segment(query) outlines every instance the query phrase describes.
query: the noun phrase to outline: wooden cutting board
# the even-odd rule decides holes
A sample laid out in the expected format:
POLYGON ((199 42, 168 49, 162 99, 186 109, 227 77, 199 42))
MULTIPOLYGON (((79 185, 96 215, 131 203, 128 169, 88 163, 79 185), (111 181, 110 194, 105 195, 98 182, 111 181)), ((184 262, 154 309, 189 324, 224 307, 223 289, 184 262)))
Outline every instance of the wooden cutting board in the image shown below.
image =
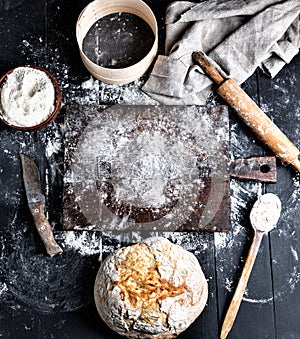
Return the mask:
POLYGON ((223 106, 208 107, 198 106, 122 106, 70 106, 67 110, 65 141, 65 165, 63 229, 84 229, 116 232, 141 230, 154 231, 225 231, 230 229, 230 198, 229 121, 227 108, 223 106))

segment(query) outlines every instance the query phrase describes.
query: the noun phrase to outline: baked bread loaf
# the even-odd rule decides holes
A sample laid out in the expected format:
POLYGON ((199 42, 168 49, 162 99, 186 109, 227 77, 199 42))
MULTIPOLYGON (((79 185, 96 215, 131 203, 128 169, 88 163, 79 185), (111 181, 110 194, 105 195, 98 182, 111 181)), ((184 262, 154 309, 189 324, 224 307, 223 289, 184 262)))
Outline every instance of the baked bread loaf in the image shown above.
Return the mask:
POLYGON ((121 335, 131 338, 174 338, 188 327, 201 313, 206 303, 208 295, 208 287, 207 282, 196 257, 191 253, 161 237, 152 237, 133 245, 116 250, 103 261, 96 278, 94 292, 95 302, 100 316, 109 327, 121 335))

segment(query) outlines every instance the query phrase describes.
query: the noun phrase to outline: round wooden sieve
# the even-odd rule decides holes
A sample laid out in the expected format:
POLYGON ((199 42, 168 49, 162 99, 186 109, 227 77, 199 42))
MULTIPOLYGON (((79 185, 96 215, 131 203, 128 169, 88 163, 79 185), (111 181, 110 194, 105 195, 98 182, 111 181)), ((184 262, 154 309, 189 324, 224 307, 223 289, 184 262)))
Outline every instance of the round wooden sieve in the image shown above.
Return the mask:
POLYGON ((157 52, 158 44, 157 24, 155 16, 147 4, 140 0, 119 0, 112 2, 108 0, 95 0, 85 7, 79 16, 76 27, 76 36, 80 51, 80 55, 85 66, 94 77, 106 83, 113 84, 125 84, 135 80, 144 74, 151 64, 157 52), (83 51, 83 41, 88 32, 97 21, 103 17, 115 13, 128 13, 136 15, 145 21, 151 28, 154 34, 154 40, 151 50, 140 61, 130 66, 122 68, 109 68, 101 66, 92 61, 83 51))

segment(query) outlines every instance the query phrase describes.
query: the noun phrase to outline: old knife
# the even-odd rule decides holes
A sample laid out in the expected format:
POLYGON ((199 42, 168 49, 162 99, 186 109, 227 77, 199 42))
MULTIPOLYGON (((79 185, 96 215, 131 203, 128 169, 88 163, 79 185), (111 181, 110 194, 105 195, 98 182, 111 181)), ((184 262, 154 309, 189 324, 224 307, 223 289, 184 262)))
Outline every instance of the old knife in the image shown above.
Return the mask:
POLYGON ((47 252, 51 257, 57 254, 62 252, 61 247, 57 244, 55 240, 49 223, 44 214, 45 198, 42 193, 41 186, 39 171, 37 166, 35 162, 29 157, 23 154, 20 154, 22 163, 23 171, 23 176, 26 194, 29 208, 33 217, 36 228, 43 242, 47 252))

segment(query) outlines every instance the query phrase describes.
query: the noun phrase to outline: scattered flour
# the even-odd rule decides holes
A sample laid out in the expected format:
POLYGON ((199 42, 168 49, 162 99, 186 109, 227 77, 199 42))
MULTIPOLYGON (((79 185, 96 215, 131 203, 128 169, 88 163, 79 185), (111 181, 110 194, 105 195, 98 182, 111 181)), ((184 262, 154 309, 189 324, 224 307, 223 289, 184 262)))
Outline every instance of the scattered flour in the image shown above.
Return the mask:
POLYGON ((298 261, 299 259, 299 257, 297 252, 291 245, 291 251, 295 260, 298 261))
POLYGON ((298 173, 296 178, 295 176, 292 180, 293 186, 293 192, 291 196, 291 203, 294 204, 298 202, 299 201, 300 193, 300 176, 298 173))
POLYGON ((55 97, 55 90, 52 82, 48 75, 41 70, 28 67, 18 67, 11 72, 7 77, 3 85, 1 92, 1 109, 4 120, 13 125, 23 127, 29 127, 37 125, 43 122, 50 116, 54 109, 55 97))
POLYGON ((273 302, 273 297, 272 297, 265 299, 254 299, 248 298, 244 296, 243 299, 243 301, 254 304, 268 304, 273 302))
POLYGON ((291 273, 288 280, 288 285, 292 293, 293 290, 294 292, 295 287, 297 286, 300 281, 300 277, 299 266, 295 266, 293 269, 293 273, 292 271, 291 273))
POLYGON ((51 138, 46 138, 46 142, 45 140, 46 146, 45 151, 47 158, 49 158, 58 153, 62 151, 62 137, 58 130, 54 130, 52 134, 51 138))
POLYGON ((8 287, 7 287, 6 283, 0 283, 0 297, 1 297, 8 291, 8 287))
POLYGON ((239 238, 241 238, 237 235, 245 233, 245 227, 242 226, 242 219, 245 218, 245 213, 248 212, 247 201, 251 200, 255 197, 261 195, 262 185, 260 182, 250 182, 244 186, 237 180, 231 179, 230 187, 231 193, 231 232, 226 233, 218 232, 214 233, 214 240, 217 253, 218 252, 223 250, 227 250, 235 247, 239 238))
POLYGON ((22 40, 19 48, 21 52, 30 64, 34 59, 36 64, 42 65, 54 74, 59 83, 62 95, 62 105, 68 104, 82 104, 82 105, 103 103, 109 105, 120 104, 153 105, 158 103, 140 89, 146 80, 145 76, 126 85, 118 85, 106 84, 88 75, 80 84, 73 81, 74 77, 79 75, 73 73, 73 71, 68 59, 66 59, 60 54, 60 50, 55 46, 51 46, 53 53, 49 56, 49 50, 39 42, 40 46, 36 46, 30 41, 26 40, 22 40), (44 64, 44 60, 48 60, 48 63, 44 64))
POLYGON ((225 279, 225 288, 230 292, 234 291, 233 290, 233 281, 231 280, 227 277, 225 279))
POLYGON ((64 237, 62 246, 65 247, 71 248, 75 250, 80 254, 83 256, 93 255, 97 254, 101 254, 102 250, 102 242, 100 237, 100 240, 98 235, 94 232, 82 231, 84 232, 79 233, 71 231, 69 232, 65 232, 65 236, 64 237))
POLYGON ((83 82, 82 83, 81 85, 82 89, 90 89, 96 85, 97 83, 98 85, 98 81, 96 79, 91 76, 89 79, 83 82))
POLYGON ((166 138, 158 131, 144 131, 139 134, 133 140, 129 139, 124 140, 124 144, 120 145, 121 150, 118 154, 117 163, 114 164, 114 179, 116 194, 117 198, 122 201, 126 201, 140 207, 145 207, 149 206, 159 207, 168 202, 167 192, 169 182, 176 183, 177 178, 181 176, 183 171, 191 171, 192 165, 190 156, 182 143, 178 142, 174 148, 166 138), (129 150, 124 152, 124 148, 129 150))

